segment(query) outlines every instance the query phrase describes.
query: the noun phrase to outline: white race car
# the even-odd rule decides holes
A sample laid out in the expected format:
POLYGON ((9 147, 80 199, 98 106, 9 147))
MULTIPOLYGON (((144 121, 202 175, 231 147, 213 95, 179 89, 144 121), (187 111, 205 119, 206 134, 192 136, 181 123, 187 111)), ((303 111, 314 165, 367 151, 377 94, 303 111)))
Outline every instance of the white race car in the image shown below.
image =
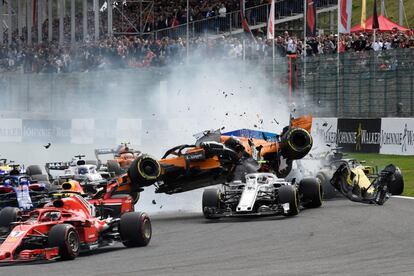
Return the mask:
POLYGON ((202 203, 203 213, 207 219, 216 219, 221 217, 234 216, 271 215, 276 215, 293 216, 299 213, 300 207, 309 208, 316 208, 322 206, 322 192, 320 184, 315 178, 303 178, 300 183, 288 182, 284 179, 277 178, 274 174, 268 173, 253 173, 245 175, 245 182, 235 181, 228 184, 224 184, 219 188, 213 188, 204 190, 202 203))
POLYGON ((82 160, 83 155, 79 155, 74 158, 71 162, 54 162, 46 164, 46 170, 51 179, 55 179, 54 184, 59 185, 68 180, 71 179, 78 181, 82 185, 87 184, 92 185, 90 184, 98 185, 104 183, 106 183, 108 178, 111 178, 111 176, 108 172, 100 171, 97 168, 96 161, 90 160, 82 160), (50 171, 60 171, 59 175, 52 176, 50 171))

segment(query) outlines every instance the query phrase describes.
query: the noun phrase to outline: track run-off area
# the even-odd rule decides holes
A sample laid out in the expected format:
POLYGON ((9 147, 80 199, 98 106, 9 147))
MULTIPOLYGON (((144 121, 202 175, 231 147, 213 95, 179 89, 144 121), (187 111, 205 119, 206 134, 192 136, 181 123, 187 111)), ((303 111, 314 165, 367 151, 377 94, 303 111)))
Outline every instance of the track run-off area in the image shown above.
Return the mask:
POLYGON ((0 276, 20 275, 85 275, 382 275, 414 275, 414 198, 393 197, 382 206, 360 204, 341 199, 325 201, 321 208, 304 210, 294 217, 223 218, 217 221, 208 221, 199 213, 172 212, 152 215, 153 237, 148 247, 127 249, 120 243, 84 254, 72 261, 31 264, 21 264, 0 267, 0 276))

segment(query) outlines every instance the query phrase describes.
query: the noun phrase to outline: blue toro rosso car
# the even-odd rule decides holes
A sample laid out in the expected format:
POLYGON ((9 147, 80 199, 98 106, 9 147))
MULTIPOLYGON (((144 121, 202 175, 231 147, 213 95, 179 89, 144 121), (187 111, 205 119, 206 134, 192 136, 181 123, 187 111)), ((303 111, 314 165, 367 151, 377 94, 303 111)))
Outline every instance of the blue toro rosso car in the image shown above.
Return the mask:
POLYGON ((7 207, 16 207, 22 210, 30 210, 38 207, 47 202, 47 198, 50 190, 50 184, 48 181, 46 176, 41 174, 41 169, 37 166, 30 166, 26 169, 25 169, 19 165, 10 165, 6 165, 12 169, 2 170, 0 176, 0 209, 7 207))

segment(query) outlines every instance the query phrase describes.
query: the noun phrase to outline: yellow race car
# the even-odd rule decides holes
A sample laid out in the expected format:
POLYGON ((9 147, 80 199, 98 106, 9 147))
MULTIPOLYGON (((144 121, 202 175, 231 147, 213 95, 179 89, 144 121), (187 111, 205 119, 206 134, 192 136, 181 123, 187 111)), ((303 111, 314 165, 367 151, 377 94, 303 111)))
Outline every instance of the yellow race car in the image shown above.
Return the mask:
POLYGON ((404 187, 404 180, 400 169, 396 166, 392 164, 386 166, 385 168, 378 172, 378 168, 371 166, 365 166, 355 159, 339 160, 339 164, 330 182, 332 186, 346 197, 352 201, 364 203, 382 205, 389 199, 391 195, 398 195, 402 194, 404 187))

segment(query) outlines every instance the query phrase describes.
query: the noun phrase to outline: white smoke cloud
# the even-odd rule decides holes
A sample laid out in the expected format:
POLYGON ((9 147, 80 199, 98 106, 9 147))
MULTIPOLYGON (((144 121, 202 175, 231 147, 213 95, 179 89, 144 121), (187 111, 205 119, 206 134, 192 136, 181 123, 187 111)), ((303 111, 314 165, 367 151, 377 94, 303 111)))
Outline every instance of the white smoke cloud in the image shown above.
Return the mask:
MULTIPOLYGON (((84 97, 83 102, 84 106, 93 107, 109 107, 105 110, 96 110, 90 111, 97 117, 108 118, 110 113, 113 119, 121 118, 145 120, 152 119, 156 122, 168 122, 161 124, 141 124, 141 140, 134 137, 121 137, 126 139, 143 141, 140 145, 134 147, 159 159, 168 148, 181 144, 193 144, 196 140, 192 135, 207 129, 217 129, 225 126, 224 132, 241 128, 258 129, 266 131, 280 133, 289 121, 289 105, 286 98, 288 92, 287 88, 270 80, 270 74, 264 72, 263 66, 233 60, 223 61, 194 61, 189 65, 179 65, 171 68, 171 73, 159 83, 153 83, 154 97, 134 106, 134 110, 122 108, 116 109, 113 102, 106 102, 108 98, 103 96, 101 99, 84 97), (138 116, 135 110, 141 110, 141 114, 147 114, 146 118, 138 116)), ((49 150, 45 150, 40 144, 15 143, 6 145, 1 143, 1 154, 15 158, 17 162, 28 164, 41 164, 52 161, 69 161, 73 155, 81 153, 87 155, 87 159, 93 159, 93 149, 99 147, 113 147, 117 146, 105 143, 86 145, 62 144, 53 144, 49 150)), ((178 210, 196 212, 201 212, 201 201, 202 189, 175 195, 155 194, 154 187, 149 187, 142 193, 137 209, 151 213, 163 211, 174 211, 178 210)), ((129 80, 115 78, 110 80, 102 94, 119 93, 133 97, 139 93, 139 88, 124 84, 129 80)), ((97 86, 102 87, 103 79, 98 78, 95 80, 97 86)))

